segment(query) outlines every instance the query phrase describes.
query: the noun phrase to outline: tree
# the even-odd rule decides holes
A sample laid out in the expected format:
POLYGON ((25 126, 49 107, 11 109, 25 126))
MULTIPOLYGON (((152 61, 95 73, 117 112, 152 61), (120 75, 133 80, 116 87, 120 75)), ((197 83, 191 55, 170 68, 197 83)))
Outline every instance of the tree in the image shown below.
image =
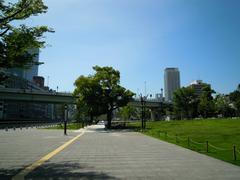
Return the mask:
POLYGON ((176 118, 182 118, 180 119, 187 118, 191 118, 195 117, 197 113, 197 109, 198 99, 194 89, 190 87, 185 88, 185 87, 178 89, 174 92, 173 97, 173 107, 176 118))
POLYGON ((233 108, 230 106, 230 102, 231 103, 228 95, 218 94, 215 98, 214 100, 216 109, 216 112, 217 114, 222 116, 223 117, 230 117, 234 116, 235 113, 233 108))
POLYGON ((237 115, 240 116, 240 83, 237 88, 238 89, 233 92, 229 94, 229 97, 231 102, 234 106, 234 107, 236 110, 237 115))
POLYGON ((77 100, 77 107, 80 114, 83 113, 81 114, 89 115, 90 117, 90 121, 93 122, 94 115, 95 116, 96 116, 100 115, 105 112, 106 112, 106 110, 104 106, 102 106, 102 104, 100 96, 102 96, 102 89, 100 85, 96 79, 92 76, 84 77, 86 76, 80 76, 75 82, 76 89, 75 87, 74 94, 80 97, 77 100))
POLYGON ((135 117, 136 119, 137 115, 137 111, 135 107, 128 105, 123 107, 118 111, 120 112, 118 112, 121 118, 125 120, 129 120, 130 118, 135 117))
POLYGON ((124 87, 120 86, 120 72, 116 70, 111 67, 104 67, 94 66, 93 68, 96 74, 86 77, 81 75, 75 82, 75 86, 74 95, 79 96, 78 101, 84 103, 88 110, 88 113, 91 117, 103 114, 107 114, 107 128, 111 128, 112 112, 117 108, 125 106, 132 98, 133 94, 130 90, 126 90, 124 87))
POLYGON ((0 0, 0 11, 1 9, 0 18, 0 68, 11 68, 15 67, 28 68, 28 67, 38 63, 34 61, 34 57, 37 54, 30 53, 29 50, 36 48, 40 48, 44 47, 45 41, 41 40, 45 32, 52 32, 54 31, 46 26, 28 27, 22 24, 17 27, 13 26, 18 23, 15 22, 19 21, 24 20, 32 16, 36 16, 42 13, 47 13, 47 6, 45 6, 42 0, 20 0, 15 3, 7 3, 3 0, 0 0))
POLYGON ((213 98, 212 94, 216 92, 215 91, 211 89, 210 85, 206 85, 202 88, 202 92, 199 99, 199 104, 198 109, 199 107, 199 112, 202 116, 202 117, 206 118, 212 116, 214 113, 214 108, 215 110, 213 98))

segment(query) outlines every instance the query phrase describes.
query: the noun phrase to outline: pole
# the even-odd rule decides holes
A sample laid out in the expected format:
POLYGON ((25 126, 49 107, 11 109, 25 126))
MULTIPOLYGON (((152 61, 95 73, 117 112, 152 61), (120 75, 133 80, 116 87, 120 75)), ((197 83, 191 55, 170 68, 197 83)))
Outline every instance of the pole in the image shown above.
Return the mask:
POLYGON ((144 127, 142 128, 146 129, 146 124, 145 111, 146 111, 145 108, 146 110, 145 105, 145 100, 144 98, 143 105, 143 117, 144 127))
POLYGON ((142 95, 140 95, 141 105, 141 112, 142 110, 141 115, 141 122, 142 120, 141 124, 142 132, 143 130, 143 125, 144 127, 143 123, 144 119, 143 118, 143 111, 144 113, 143 104, 143 99, 142 95))
POLYGON ((209 150, 208 141, 206 141, 206 151, 208 154, 209 150))
POLYGON ((64 111, 64 118, 65 116, 64 121, 64 135, 67 135, 67 125, 68 111, 68 107, 66 103, 64 107, 65 108, 64 111))
POLYGON ((237 158, 236 155, 236 146, 234 144, 233 149, 233 158, 235 162, 237 158))

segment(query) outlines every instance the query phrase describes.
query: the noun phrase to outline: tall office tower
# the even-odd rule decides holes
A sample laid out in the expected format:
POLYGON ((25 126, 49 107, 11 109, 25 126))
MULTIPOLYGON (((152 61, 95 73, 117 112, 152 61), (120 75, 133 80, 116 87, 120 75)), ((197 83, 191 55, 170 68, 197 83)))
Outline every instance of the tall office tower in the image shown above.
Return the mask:
POLYGON ((173 98, 173 92, 178 89, 180 88, 180 73, 178 69, 179 68, 166 68, 164 72, 164 84, 165 100, 168 102, 172 102, 173 98))
MULTIPOLYGON (((32 65, 29 69, 13 68, 8 70, 8 72, 9 72, 17 76, 25 79, 31 81, 33 81, 33 77, 36 76, 38 76, 38 65, 32 65)), ((29 53, 34 54, 36 54, 35 58, 34 56, 34 61, 37 62, 39 61, 39 49, 35 48, 37 49, 33 49, 29 50, 29 53)))

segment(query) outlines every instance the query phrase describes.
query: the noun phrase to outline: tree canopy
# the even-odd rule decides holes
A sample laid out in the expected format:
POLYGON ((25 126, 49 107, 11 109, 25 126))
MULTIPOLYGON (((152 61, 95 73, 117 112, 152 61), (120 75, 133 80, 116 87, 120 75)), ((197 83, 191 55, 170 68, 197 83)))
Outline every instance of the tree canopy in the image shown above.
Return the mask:
POLYGON ((212 95, 215 91, 211 89, 210 85, 206 84, 204 84, 201 90, 201 94, 197 93, 194 88, 190 87, 184 87, 179 89, 174 92, 173 99, 174 113, 177 119, 178 118, 194 118, 200 116, 205 117, 203 118, 210 117, 215 114, 215 104, 214 99, 212 95))
POLYGON ((214 108, 214 103, 212 94, 216 92, 215 91, 211 89, 210 85, 206 85, 202 88, 202 92, 199 99, 200 99, 199 103, 199 107, 198 107, 200 115, 205 118, 210 117, 214 114, 215 109, 214 108))
POLYGON ((194 89, 190 87, 184 88, 186 87, 184 87, 175 91, 173 97, 173 107, 174 113, 176 116, 176 117, 181 119, 186 118, 193 118, 197 111, 197 107, 198 101, 197 96, 195 93, 194 89))
POLYGON ((46 13, 48 8, 44 4, 42 0, 19 0, 15 3, 8 3, 3 0, 0 0, 0 68, 9 68, 18 67, 25 68, 37 63, 34 60, 35 54, 29 52, 29 50, 36 48, 40 48, 44 47, 45 41, 42 40, 44 32, 52 32, 54 31, 46 26, 29 27, 23 24, 18 25, 20 26, 15 26, 17 21, 21 21, 26 19, 32 16, 36 16, 42 13, 46 13))
POLYGON ((240 116, 240 83, 237 88, 234 92, 230 93, 229 97, 231 102, 232 102, 234 107, 236 110, 238 116, 240 116))
POLYGON ((76 87, 74 91, 74 95, 79 96, 77 101, 78 107, 84 107, 86 113, 93 119, 93 117, 103 114, 107 114, 107 123, 108 121, 107 127, 109 128, 111 127, 112 113, 115 109, 126 105, 131 100, 134 93, 129 90, 125 89, 124 87, 120 86, 120 72, 116 70, 111 67, 106 67, 94 66, 93 69, 95 72, 95 74, 87 76, 80 76, 75 82, 76 87))

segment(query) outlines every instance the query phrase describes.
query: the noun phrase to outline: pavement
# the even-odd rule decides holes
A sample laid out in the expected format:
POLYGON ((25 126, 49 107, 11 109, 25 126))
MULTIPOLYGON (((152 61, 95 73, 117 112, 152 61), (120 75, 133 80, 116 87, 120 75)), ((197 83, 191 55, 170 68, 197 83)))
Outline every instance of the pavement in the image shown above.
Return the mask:
POLYGON ((62 131, 58 130, 44 130, 34 129, 10 131, 0 131, 0 179, 10 179, 19 175, 24 169, 40 159, 50 152, 54 151, 54 155, 32 169, 26 174, 24 179, 119 179, 149 179, 172 180, 211 180, 215 179, 220 180, 240 180, 240 167, 236 166, 178 146, 135 132, 124 130, 105 131, 102 125, 95 125, 79 131, 68 131, 68 136, 64 136, 62 131), (56 152, 54 150, 80 134, 84 134, 77 138, 70 144, 60 151, 56 152))

